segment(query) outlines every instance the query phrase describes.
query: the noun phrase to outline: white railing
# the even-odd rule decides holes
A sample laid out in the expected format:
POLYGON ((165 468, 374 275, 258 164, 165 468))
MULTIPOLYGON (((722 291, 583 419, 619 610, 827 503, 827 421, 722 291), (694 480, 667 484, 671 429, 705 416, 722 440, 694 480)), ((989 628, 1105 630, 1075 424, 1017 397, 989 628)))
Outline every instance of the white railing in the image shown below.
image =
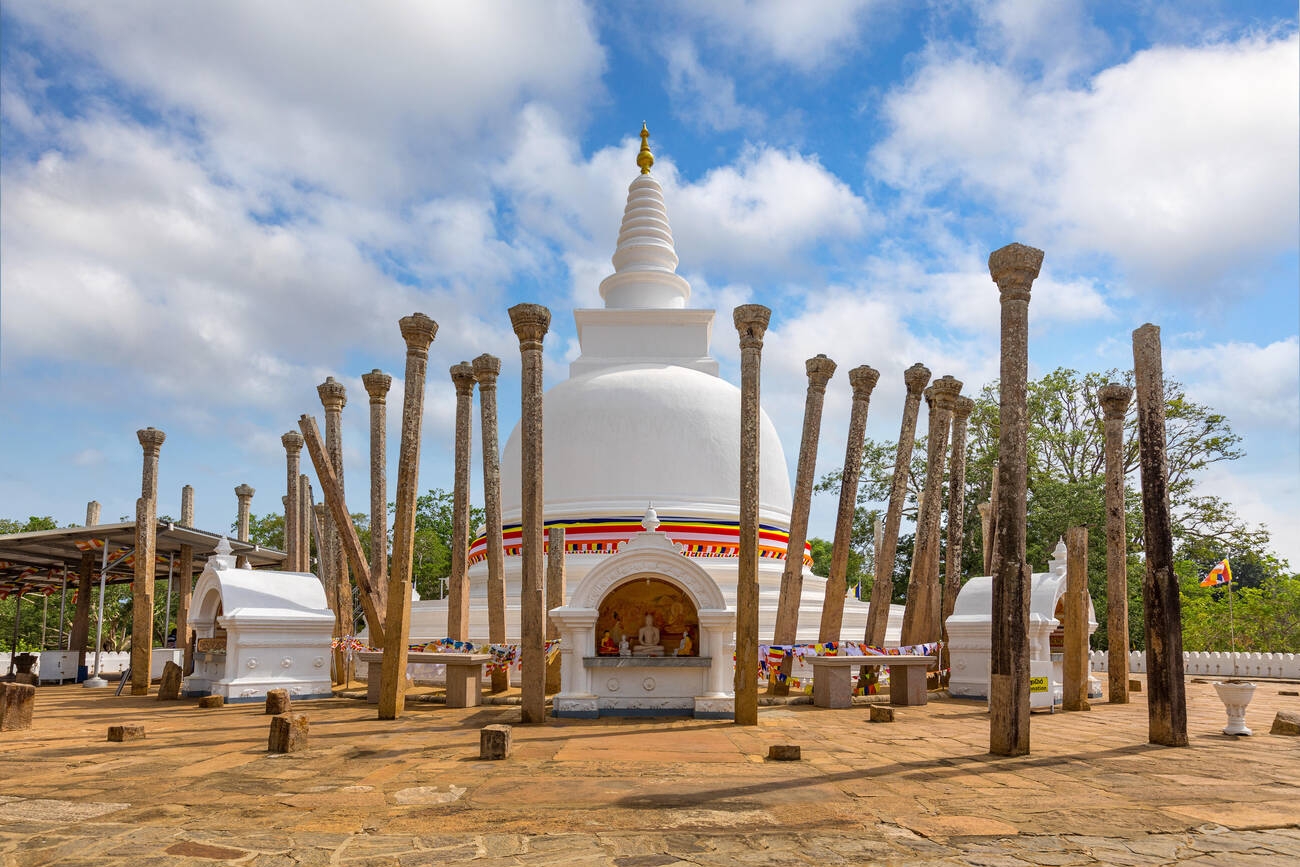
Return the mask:
MULTIPOLYGON (((1221 676, 1226 677, 1262 677, 1292 679, 1300 679, 1300 654, 1290 653, 1208 652, 1183 652, 1185 675, 1221 676)), ((1095 673, 1108 671, 1108 656, 1106 651, 1090 651, 1090 667, 1095 673)), ((1134 673, 1146 673, 1145 653, 1140 650, 1129 653, 1129 670, 1134 673)))

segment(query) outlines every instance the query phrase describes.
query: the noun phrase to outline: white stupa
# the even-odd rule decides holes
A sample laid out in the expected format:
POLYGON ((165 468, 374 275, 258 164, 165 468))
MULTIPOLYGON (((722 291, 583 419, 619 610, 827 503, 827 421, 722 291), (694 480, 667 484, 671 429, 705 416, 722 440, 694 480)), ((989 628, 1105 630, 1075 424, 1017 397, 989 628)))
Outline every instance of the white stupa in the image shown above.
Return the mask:
MULTIPOLYGON (((544 518, 546 526, 566 527, 566 584, 570 593, 590 571, 615 552, 618 545, 640 532, 648 506, 654 506, 663 532, 712 577, 734 610, 738 563, 740 389, 718 376, 718 362, 709 355, 715 311, 687 308, 691 286, 675 271, 678 262, 661 187, 649 171, 654 160, 643 128, 638 177, 631 183, 610 275, 599 285, 605 308, 574 310, 582 354, 570 364, 569 378, 544 395, 544 518)), ((763 412, 760 452, 760 642, 772 639, 792 508, 791 487, 784 451, 771 419, 763 412)), ((501 470, 508 642, 519 637, 521 481, 520 476, 520 429, 516 425, 505 446, 501 470)), ((486 540, 481 534, 470 550, 470 641, 488 641, 486 540)), ((826 580, 811 573, 811 557, 806 550, 798 640, 816 641, 826 580)), ((447 610, 445 599, 412 603, 411 641, 445 638, 447 610)), ((846 601, 841 640, 863 641, 868 606, 850 596, 846 601)), ((897 643, 903 608, 894 605, 886 641, 897 643)))

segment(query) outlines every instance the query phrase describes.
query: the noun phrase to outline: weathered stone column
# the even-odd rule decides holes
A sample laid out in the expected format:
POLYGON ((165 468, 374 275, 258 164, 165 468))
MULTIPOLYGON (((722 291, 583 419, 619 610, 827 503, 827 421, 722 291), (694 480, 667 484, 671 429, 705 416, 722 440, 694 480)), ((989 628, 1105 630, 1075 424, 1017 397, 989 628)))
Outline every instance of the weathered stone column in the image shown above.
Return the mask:
POLYGON ((521 612, 522 723, 544 723, 545 681, 544 648, 545 617, 542 598, 544 533, 543 447, 543 341, 551 320, 550 311, 542 305, 520 304, 510 308, 509 315, 520 346, 522 365, 521 389, 522 566, 521 612))
POLYGON ((758 630, 759 608, 758 570, 759 515, 760 491, 759 487, 761 424, 760 383, 762 342, 771 316, 770 309, 762 305, 749 304, 736 307, 733 312, 733 320, 738 332, 741 352, 740 498, 736 637, 734 685, 735 722, 740 725, 758 725, 758 630))
POLYGON ((945 621, 952 615, 957 597, 962 585, 964 542, 964 505, 966 466, 966 444, 968 419, 976 404, 970 397, 960 396, 955 400, 952 418, 951 449, 945 567, 941 620, 943 643, 941 670, 949 669, 948 638, 945 621))
POLYGON ((1133 332, 1133 344, 1141 478, 1144 518, 1145 568, 1143 587, 1148 691, 1149 742, 1180 747, 1188 745, 1180 601, 1178 579, 1173 570, 1173 543, 1169 507, 1166 427, 1160 328, 1147 323, 1133 332))
POLYGON ((847 565, 856 506, 870 396, 879 378, 879 373, 871 367, 864 365, 850 370, 848 375, 853 394, 845 457, 841 479, 841 487, 829 574, 827 579, 818 635, 821 641, 840 640, 847 583, 847 565))
POLYGON ((313 501, 311 505, 312 532, 316 541, 317 551, 317 568, 316 573, 325 590, 327 600, 332 610, 334 606, 333 586, 334 588, 333 564, 330 558, 326 555, 327 543, 324 530, 329 516, 327 506, 323 503, 317 503, 313 501))
POLYGON ((302 547, 306 541, 301 534, 303 523, 299 513, 301 506, 301 498, 299 494, 300 454, 303 444, 302 436, 296 431, 289 431, 282 435, 281 440, 286 452, 285 550, 287 570, 298 572, 308 571, 305 558, 301 555, 302 547))
POLYGON ((995 573, 996 555, 996 547, 994 543, 996 539, 997 533, 999 462, 995 460, 993 464, 990 491, 990 497, 988 502, 989 520, 984 543, 985 574, 990 576, 995 573))
MULTIPOLYGON (((177 616, 176 621, 177 647, 183 648, 183 673, 187 676, 193 672, 194 650, 190 635, 192 631, 189 625, 189 611, 191 603, 193 586, 194 558, 192 545, 181 545, 179 549, 178 568, 177 616)), ((180 518, 180 525, 187 527, 194 527, 194 489, 190 484, 182 487, 180 518)))
POLYGON ((298 559, 299 565, 296 571, 305 572, 312 572, 310 555, 312 543, 312 528, 315 518, 310 481, 306 474, 300 474, 298 487, 299 501, 298 515, 299 521, 297 536, 299 543, 298 559))
MULTIPOLYGON (((330 570, 333 581, 330 588, 336 618, 335 639, 353 633, 353 608, 349 574, 338 529, 332 514, 327 510, 324 531, 327 556, 330 560, 330 570)), ((317 389, 325 414, 325 437, 328 456, 337 477, 340 489, 344 490, 344 480, 341 435, 341 413, 346 403, 346 388, 330 375, 317 389)), ((346 677, 344 670, 346 655, 342 648, 336 648, 334 652, 335 667, 339 677, 346 677)))
POLYGON ((469 640, 469 591, 468 566, 470 493, 470 470, 472 446, 472 415, 475 378, 472 364, 463 361, 450 367, 450 375, 455 388, 456 398, 454 457, 453 518, 451 569, 448 584, 448 635, 454 639, 464 641, 469 640))
POLYGON ((1089 669, 1088 610, 1088 531, 1085 526, 1067 528, 1065 539, 1067 550, 1063 668, 1063 709, 1067 711, 1086 711, 1091 709, 1087 698, 1089 669))
MULTIPOLYGON (((80 560, 77 592, 74 616, 69 639, 69 650, 78 652, 78 668, 86 667, 86 653, 88 648, 89 618, 93 585, 93 574, 96 556, 92 549, 82 553, 80 560)), ((90 501, 87 505, 85 526, 90 527, 100 524, 101 504, 96 501, 90 501)))
POLYGON ((990 570, 991 540, 991 499, 990 501, 978 503, 977 508, 980 519, 983 574, 987 574, 990 570))
MULTIPOLYGON (((242 542, 249 543, 251 500, 255 494, 255 489, 245 483, 234 488, 238 503, 237 510, 237 539, 242 542)), ((246 556, 240 555, 237 559, 237 568, 248 568, 248 560, 246 556)))
MULTIPOLYGON (((481 439, 486 531, 487 601, 490 643, 503 645, 506 641, 504 562, 500 483, 500 459, 497 400, 497 380, 501 365, 500 359, 486 353, 474 359, 472 363, 479 390, 481 439)), ((508 671, 502 670, 491 673, 491 690, 495 693, 505 691, 509 686, 508 671)))
POLYGON ((948 442, 953 413, 963 383, 946 374, 932 383, 927 392, 931 398, 927 444, 926 477, 920 501, 913 557, 900 644, 905 646, 940 640, 942 631, 940 588, 940 523, 943 505, 942 496, 948 442))
POLYGON ((1031 572, 1026 553, 1028 306, 1033 282, 1041 268, 1044 252, 1015 242, 990 254, 989 272, 999 289, 1001 313, 1000 419, 994 560, 995 569, 992 579, 992 622, 989 701, 990 717, 990 753, 1010 756, 1028 754, 1030 747, 1029 655, 1028 624, 1031 572))
POLYGON ((911 457, 915 441, 915 431, 922 392, 930 379, 931 371, 919 362, 904 371, 906 393, 885 526, 880 545, 876 548, 874 560, 874 578, 865 637, 866 644, 879 647, 884 645, 893 593, 893 574, 898 538, 907 491, 911 457))
MULTIPOLYGON (((550 618, 549 610, 564 606, 566 591, 566 573, 565 528, 561 526, 553 526, 548 529, 546 585, 545 589, 546 605, 546 639, 550 641, 560 638, 558 625, 550 618)), ((546 672, 546 694, 559 693, 561 685, 560 681, 561 667, 558 655, 553 663, 548 662, 546 672)))
MULTIPOLYGON (((804 563, 803 556, 806 541, 812 491, 815 480, 815 469, 826 386, 836 370, 836 364, 822 353, 805 362, 808 382, 788 544, 778 603, 773 640, 777 644, 792 644, 796 639, 801 598, 804 563)), ((781 684, 782 692, 788 691, 788 684, 781 684)), ((772 685, 777 686, 774 677, 772 685)))
POLYGON ((417 313, 399 320, 400 329, 407 348, 404 381, 404 397, 395 504, 392 555, 389 577, 388 602, 378 719, 397 719, 404 710, 406 672, 410 623, 413 554, 420 447, 420 438, 429 347, 438 329, 437 323, 423 314, 417 313))
POLYGON ((1106 472, 1106 501, 1108 684, 1109 703, 1129 703, 1129 655, 1127 545, 1124 480, 1124 421, 1132 395, 1132 389, 1116 383, 1110 383, 1098 389, 1098 398, 1104 414, 1106 472))
POLYGON ((388 525, 386 467, 386 396, 391 387, 392 377, 377 368, 362 376, 363 384, 369 396, 370 418, 370 533, 371 541, 370 564, 370 584, 373 589, 376 608, 386 614, 388 574, 388 525))
POLYGON ((151 676, 150 670, 153 635, 153 609, 156 571, 156 530, 158 467, 161 446, 166 438, 164 432, 150 427, 136 432, 143 451, 142 496, 137 504, 136 523, 136 542, 133 590, 133 619, 131 651, 131 695, 144 695, 148 693, 151 676))

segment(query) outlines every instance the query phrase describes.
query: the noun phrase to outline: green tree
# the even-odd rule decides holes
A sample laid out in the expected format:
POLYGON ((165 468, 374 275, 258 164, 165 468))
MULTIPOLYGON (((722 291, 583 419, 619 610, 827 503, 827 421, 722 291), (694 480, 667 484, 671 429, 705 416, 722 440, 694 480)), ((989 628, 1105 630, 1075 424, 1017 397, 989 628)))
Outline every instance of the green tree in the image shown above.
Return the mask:
MULTIPOLYGON (((453 494, 441 488, 434 488, 418 498, 417 502, 413 554, 413 576, 416 589, 423 599, 444 598, 447 592, 446 579, 450 576, 452 541, 454 521, 453 494)), ((470 505, 470 532, 472 537, 484 523, 486 514, 484 509, 470 505)))

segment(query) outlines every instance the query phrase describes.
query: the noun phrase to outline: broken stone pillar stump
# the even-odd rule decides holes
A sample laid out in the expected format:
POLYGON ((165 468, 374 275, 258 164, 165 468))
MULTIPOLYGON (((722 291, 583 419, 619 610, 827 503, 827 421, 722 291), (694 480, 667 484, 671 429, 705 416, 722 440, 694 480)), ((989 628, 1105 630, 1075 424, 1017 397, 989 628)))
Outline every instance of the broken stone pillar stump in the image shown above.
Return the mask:
POLYGON ((886 705, 871 705, 869 719, 870 723, 891 723, 895 720, 893 707, 886 705))
POLYGON ((308 746, 309 725, 307 715, 300 713, 288 713, 273 717, 271 722, 268 743, 268 752, 281 753, 290 753, 305 750, 308 746))
POLYGON ((0 683, 0 731, 14 731, 30 728, 32 724, 36 687, 32 685, 13 682, 0 683))
POLYGON ((1289 736, 1300 736, 1300 712, 1290 711, 1278 711, 1271 727, 1269 734, 1289 736))
POLYGON ((1142 692, 1142 682, 1138 679, 1130 679, 1128 682, 1128 687, 1130 693, 1142 692))
POLYGON ((107 742, 125 742, 143 739, 145 738, 145 728, 141 725, 116 725, 108 727, 107 733, 107 742))
POLYGON ((774 761, 797 761, 801 760, 801 746, 793 744, 778 744, 774 745, 770 745, 767 758, 774 761))
POLYGON ((500 760, 508 758, 511 749, 512 727, 503 724, 486 725, 480 732, 480 760, 500 760))
POLYGON ((164 665, 158 689, 157 700, 178 700, 180 696, 183 674, 183 670, 181 666, 169 660, 164 665))
POLYGON ((224 706, 224 697, 219 695, 208 695, 200 698, 198 704, 198 708, 219 708, 224 706))
POLYGON ((279 715, 289 713, 291 708, 291 699, 288 690, 284 689, 272 689, 267 692, 265 706, 265 713, 268 715, 279 715))
POLYGON ((1066 530, 1067 568, 1064 619, 1063 687, 1062 691, 1063 707, 1066 711, 1090 711, 1088 696, 1089 664, 1089 608, 1087 563, 1088 547, 1088 532, 1086 527, 1071 527, 1066 530))

